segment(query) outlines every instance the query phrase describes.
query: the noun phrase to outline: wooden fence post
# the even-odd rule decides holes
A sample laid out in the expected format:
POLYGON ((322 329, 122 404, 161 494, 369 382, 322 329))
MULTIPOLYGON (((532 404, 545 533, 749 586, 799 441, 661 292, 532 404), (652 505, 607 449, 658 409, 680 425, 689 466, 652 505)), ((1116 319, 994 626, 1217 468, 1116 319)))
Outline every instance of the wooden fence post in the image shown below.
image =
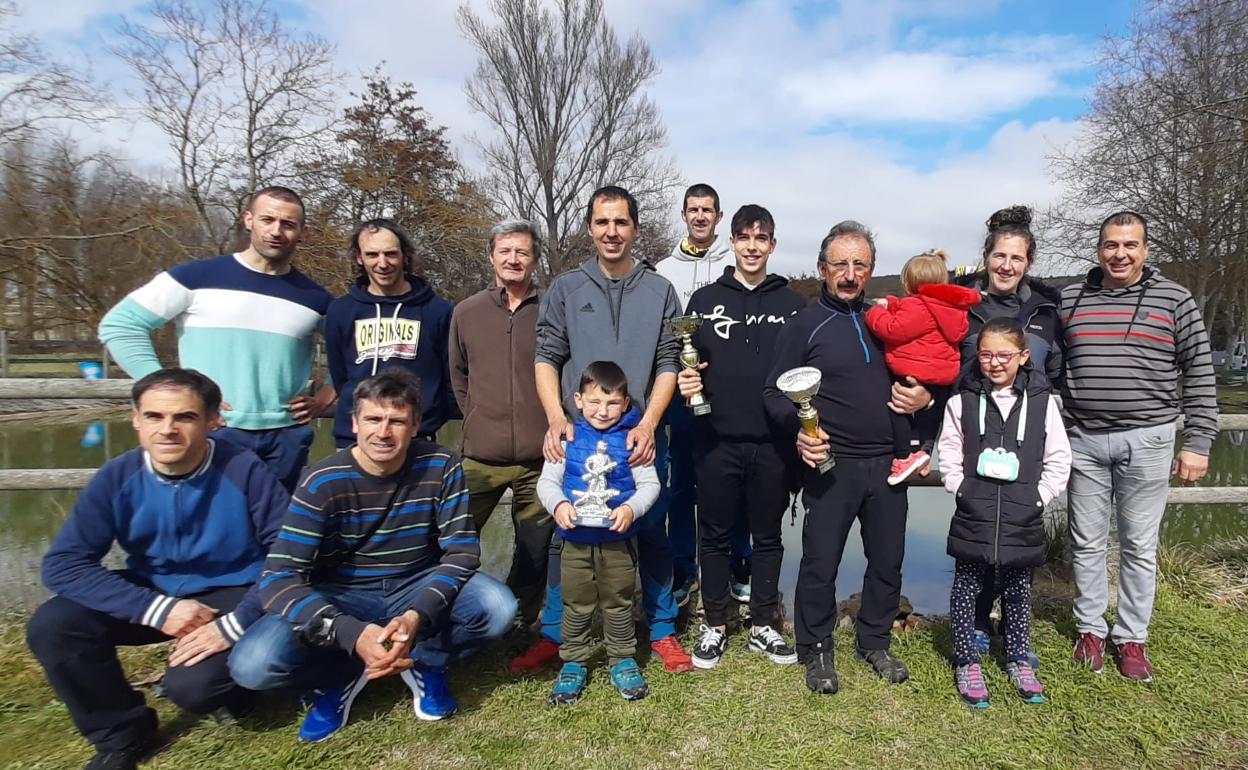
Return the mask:
POLYGON ((9 344, 8 329, 0 326, 0 377, 9 378, 9 344))

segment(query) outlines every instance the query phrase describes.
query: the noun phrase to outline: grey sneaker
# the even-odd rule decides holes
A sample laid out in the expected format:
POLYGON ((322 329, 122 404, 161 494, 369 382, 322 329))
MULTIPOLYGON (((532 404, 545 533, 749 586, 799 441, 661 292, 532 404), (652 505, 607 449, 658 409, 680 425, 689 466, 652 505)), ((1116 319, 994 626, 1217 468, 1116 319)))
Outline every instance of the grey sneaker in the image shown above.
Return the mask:
POLYGON ((905 665, 891 654, 887 649, 869 650, 858 648, 856 652, 856 657, 870 666, 884 680, 893 684, 899 684, 908 680, 909 672, 905 665))

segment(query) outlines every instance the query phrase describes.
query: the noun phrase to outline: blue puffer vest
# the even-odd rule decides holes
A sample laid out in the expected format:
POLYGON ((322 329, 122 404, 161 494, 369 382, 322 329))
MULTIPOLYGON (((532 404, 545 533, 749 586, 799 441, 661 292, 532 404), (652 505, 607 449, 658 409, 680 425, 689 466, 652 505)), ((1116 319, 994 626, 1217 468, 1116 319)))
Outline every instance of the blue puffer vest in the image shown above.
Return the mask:
MULTIPOLYGON (((589 483, 582 477, 586 474, 586 460, 596 452, 598 441, 606 442, 606 453, 616 464, 607 475, 607 487, 620 492, 607 502, 613 508, 632 498, 635 488, 632 470, 628 463, 629 451, 626 446, 627 434, 640 423, 640 411, 633 405, 615 425, 604 431, 596 430, 581 416, 575 423, 574 440, 565 445, 566 460, 563 485, 563 490, 568 500, 574 501, 579 497, 572 492, 586 492, 589 483)), ((593 527, 574 527, 570 530, 559 529, 561 537, 571 542, 594 544, 624 540, 636 535, 637 519, 626 532, 611 532, 607 528, 593 527)))

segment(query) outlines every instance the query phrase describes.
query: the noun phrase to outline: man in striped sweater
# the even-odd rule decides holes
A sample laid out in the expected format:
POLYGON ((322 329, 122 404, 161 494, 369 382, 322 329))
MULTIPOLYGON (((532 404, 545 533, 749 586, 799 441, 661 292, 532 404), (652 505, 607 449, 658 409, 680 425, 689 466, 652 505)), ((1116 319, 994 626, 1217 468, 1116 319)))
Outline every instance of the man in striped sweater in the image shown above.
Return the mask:
POLYGON ((1146 220, 1136 212, 1122 211, 1110 216, 1101 224, 1098 247, 1100 266, 1092 269, 1083 283, 1064 287, 1060 305, 1066 349, 1063 403, 1069 416, 1073 466, 1069 485, 1071 542, 1077 592, 1074 605, 1078 638, 1073 654, 1075 661, 1101 672, 1107 632, 1117 648, 1119 670, 1127 679, 1151 681, 1153 670, 1145 650, 1156 588, 1156 552, 1170 474, 1189 484, 1205 476, 1210 448, 1217 431, 1217 402, 1208 335, 1191 292, 1144 265, 1148 252, 1146 220), (1104 617, 1109 601, 1106 556, 1112 516, 1116 516, 1121 553, 1118 580, 1117 620, 1111 632, 1104 617), (1175 456, 1176 420, 1185 417, 1181 449, 1175 456))
POLYGON ((299 732, 300 741, 323 741, 346 723, 351 704, 368 680, 399 674, 412 691, 417 718, 439 721, 455 712, 457 706, 446 685, 445 665, 506 633, 516 612, 516 599, 503 584, 479 572, 479 539, 468 508, 468 496, 459 457, 433 442, 413 438, 420 428, 420 380, 405 370, 389 369, 358 384, 353 395, 353 426, 358 442, 311 466, 302 479, 260 579, 259 592, 268 614, 246 633, 231 655, 230 668, 235 680, 251 690, 298 687, 312 689, 312 705, 299 732))

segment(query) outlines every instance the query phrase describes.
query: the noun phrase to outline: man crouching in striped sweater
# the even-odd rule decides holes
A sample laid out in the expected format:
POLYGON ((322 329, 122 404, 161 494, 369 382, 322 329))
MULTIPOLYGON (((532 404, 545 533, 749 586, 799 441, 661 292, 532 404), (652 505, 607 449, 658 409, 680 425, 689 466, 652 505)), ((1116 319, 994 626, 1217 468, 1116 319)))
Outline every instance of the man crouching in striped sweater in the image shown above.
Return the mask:
POLYGON ((230 671, 238 683, 254 691, 295 686, 310 691, 311 706, 298 734, 301 741, 323 741, 346 723, 352 702, 368 681, 398 673, 413 692, 416 717, 431 721, 449 717, 458 707, 447 686, 445 668, 450 659, 463 657, 509 630, 516 611, 516 599, 503 584, 477 571, 480 563, 479 539, 471 517, 460 458, 435 443, 415 438, 421 422, 420 380, 404 370, 391 369, 361 382, 353 392, 353 428, 358 442, 309 467, 294 494, 285 521, 267 560, 258 588, 268 614, 248 631, 230 656, 230 671))
POLYGON ((1117 649, 1119 670, 1125 678, 1149 682, 1154 671, 1145 651, 1156 588, 1156 552, 1171 472, 1188 484, 1205 476, 1212 442, 1217 432, 1216 392, 1208 336, 1197 305, 1188 290, 1144 265, 1148 250, 1146 221, 1136 212, 1122 211, 1109 216, 1101 225, 1098 247, 1100 266, 1091 270, 1083 283, 1063 288, 1060 309, 1064 327, 1066 373, 1062 401, 1072 421, 1069 436, 1073 454, 1069 512, 1076 594, 1074 609, 1078 636, 1073 659, 1101 673, 1107 632, 1117 649), (1116 516, 1121 553, 1118 580, 1117 619, 1111 633, 1104 617, 1109 599, 1106 562, 1111 516, 1116 516), (1185 417, 1182 448, 1175 457, 1176 422, 1181 414, 1185 417))

